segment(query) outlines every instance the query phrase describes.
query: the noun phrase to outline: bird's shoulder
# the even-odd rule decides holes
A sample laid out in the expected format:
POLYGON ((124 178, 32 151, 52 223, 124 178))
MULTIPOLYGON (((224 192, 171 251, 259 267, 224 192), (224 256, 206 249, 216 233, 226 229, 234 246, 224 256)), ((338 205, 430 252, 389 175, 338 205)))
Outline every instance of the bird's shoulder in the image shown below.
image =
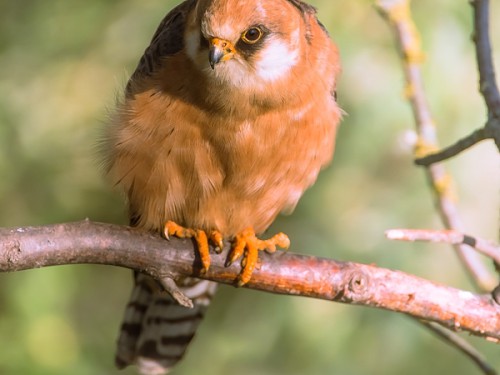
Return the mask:
POLYGON ((149 45, 146 49, 128 83, 126 92, 130 92, 131 84, 140 77, 149 76, 157 69, 164 57, 176 54, 182 50, 184 46, 184 33, 187 16, 196 3, 196 0, 186 0, 174 8, 164 17, 153 36, 149 45))

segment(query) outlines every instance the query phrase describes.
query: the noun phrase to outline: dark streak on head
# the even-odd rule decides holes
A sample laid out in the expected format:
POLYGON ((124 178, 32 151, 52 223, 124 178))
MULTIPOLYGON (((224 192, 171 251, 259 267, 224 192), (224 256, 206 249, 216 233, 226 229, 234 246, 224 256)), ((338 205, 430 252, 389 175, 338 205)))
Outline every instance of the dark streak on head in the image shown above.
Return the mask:
POLYGON ((288 2, 299 10, 305 21, 306 19, 306 14, 316 14, 317 11, 315 7, 302 1, 298 0, 287 0, 288 2))
POLYGON ((308 44, 312 44, 312 34, 310 30, 310 24, 308 15, 313 15, 319 25, 326 31, 325 27, 318 21, 316 16, 317 10, 315 7, 300 0, 286 0, 293 6, 298 9, 305 23, 306 27, 306 32, 305 37, 308 44))

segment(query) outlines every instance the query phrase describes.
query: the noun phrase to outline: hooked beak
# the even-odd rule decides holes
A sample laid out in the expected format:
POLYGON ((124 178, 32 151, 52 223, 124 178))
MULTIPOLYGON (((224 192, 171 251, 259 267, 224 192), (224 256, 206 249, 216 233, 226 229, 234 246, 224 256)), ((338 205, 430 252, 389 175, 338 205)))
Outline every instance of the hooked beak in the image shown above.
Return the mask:
POLYGON ((209 62, 212 69, 214 69, 215 65, 222 61, 226 61, 231 59, 234 55, 235 51, 234 46, 228 41, 217 38, 212 38, 209 42, 210 46, 209 47, 209 62))

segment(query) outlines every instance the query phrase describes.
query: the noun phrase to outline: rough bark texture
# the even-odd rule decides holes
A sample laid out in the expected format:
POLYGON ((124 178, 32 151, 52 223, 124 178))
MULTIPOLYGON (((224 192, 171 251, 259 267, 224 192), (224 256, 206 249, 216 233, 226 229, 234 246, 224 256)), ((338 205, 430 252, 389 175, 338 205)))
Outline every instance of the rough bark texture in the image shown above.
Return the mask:
MULTIPOLYGON (((296 295, 352 304, 370 306, 407 314, 417 318, 436 322, 453 330, 464 330, 493 341, 500 341, 500 306, 496 304, 490 295, 480 295, 437 284, 411 275, 374 266, 283 252, 277 252, 273 254, 261 253, 261 267, 255 271, 250 282, 244 287, 281 294, 296 295)), ((9 272, 56 265, 90 263, 125 267, 141 271, 159 279, 179 275, 189 275, 228 284, 234 283, 240 270, 238 262, 228 267, 224 265, 229 249, 228 243, 220 254, 213 253, 211 257, 212 263, 208 272, 200 276, 200 263, 193 244, 190 240, 173 239, 169 241, 157 236, 127 227, 86 221, 36 227, 0 228, 0 271, 9 272)))

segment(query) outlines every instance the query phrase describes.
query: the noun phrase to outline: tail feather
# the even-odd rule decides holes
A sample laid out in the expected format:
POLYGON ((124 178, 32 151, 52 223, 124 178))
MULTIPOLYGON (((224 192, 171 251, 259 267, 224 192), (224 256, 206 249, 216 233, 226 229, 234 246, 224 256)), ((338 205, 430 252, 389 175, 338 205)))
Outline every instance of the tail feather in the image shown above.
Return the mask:
POLYGON ((209 281, 190 278, 183 279, 177 284, 185 295, 193 300, 194 307, 190 309, 179 305, 167 294, 155 280, 146 275, 138 274, 136 278, 136 283, 126 310, 117 346, 116 362, 117 368, 123 368, 131 364, 137 364, 142 375, 155 375, 166 374, 183 356, 196 331, 215 292, 217 284, 209 281))

